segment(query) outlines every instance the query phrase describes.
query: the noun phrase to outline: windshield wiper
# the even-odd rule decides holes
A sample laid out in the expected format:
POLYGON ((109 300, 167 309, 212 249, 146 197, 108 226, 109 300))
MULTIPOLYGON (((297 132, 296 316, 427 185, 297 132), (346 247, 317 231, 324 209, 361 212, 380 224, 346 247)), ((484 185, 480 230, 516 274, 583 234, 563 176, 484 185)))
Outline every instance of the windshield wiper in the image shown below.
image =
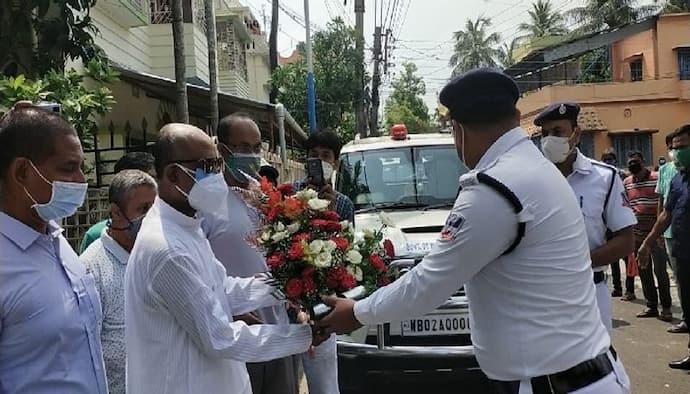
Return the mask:
POLYGON ((429 205, 425 206, 423 210, 425 211, 433 209, 450 208, 454 206, 454 201, 449 201, 447 202, 429 205))
POLYGON ((427 207, 428 204, 419 203, 403 202, 390 202, 386 203, 376 203, 369 207, 358 209, 354 213, 365 213, 374 212, 383 209, 406 208, 414 208, 427 207))

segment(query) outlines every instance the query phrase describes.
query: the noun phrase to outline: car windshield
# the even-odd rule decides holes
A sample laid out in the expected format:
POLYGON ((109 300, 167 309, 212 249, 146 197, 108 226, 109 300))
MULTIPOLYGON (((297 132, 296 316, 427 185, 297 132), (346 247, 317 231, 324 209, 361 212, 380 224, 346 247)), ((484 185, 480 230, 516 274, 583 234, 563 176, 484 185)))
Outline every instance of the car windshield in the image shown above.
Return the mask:
POLYGON ((349 197, 355 205, 355 209, 361 212, 366 210, 404 208, 438 208, 451 206, 456 198, 459 176, 467 171, 466 167, 459 161, 454 145, 437 145, 394 148, 353 152, 341 155, 340 164, 336 185, 337 190, 349 197))

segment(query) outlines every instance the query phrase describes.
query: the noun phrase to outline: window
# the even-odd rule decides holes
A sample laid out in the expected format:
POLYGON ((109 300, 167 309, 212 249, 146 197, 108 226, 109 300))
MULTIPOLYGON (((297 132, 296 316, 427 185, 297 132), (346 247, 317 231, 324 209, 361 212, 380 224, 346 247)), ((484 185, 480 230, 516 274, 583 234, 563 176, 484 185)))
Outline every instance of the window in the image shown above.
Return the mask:
POLYGON ((629 133, 631 134, 610 135, 614 149, 620 163, 626 163, 628 153, 633 150, 639 150, 644 155, 646 162, 652 162, 652 137, 651 133, 629 133))
POLYGON ((582 132, 580 138, 580 142, 578 147, 582 154, 590 158, 594 158, 594 138, 592 132, 582 132))
POLYGON ((679 80, 690 80, 690 48, 680 48, 678 51, 679 75, 679 80))
POLYGON ((643 73, 642 60, 641 59, 630 62, 631 81, 642 81, 643 77, 643 73))

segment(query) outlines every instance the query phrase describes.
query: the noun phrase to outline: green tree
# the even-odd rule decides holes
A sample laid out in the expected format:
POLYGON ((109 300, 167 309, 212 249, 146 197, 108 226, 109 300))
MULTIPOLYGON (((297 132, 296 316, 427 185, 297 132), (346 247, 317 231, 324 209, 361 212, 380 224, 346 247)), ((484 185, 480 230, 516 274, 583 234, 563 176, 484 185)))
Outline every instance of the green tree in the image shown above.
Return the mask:
POLYGON ((423 97, 426 93, 426 87, 422 78, 416 75, 418 69, 414 63, 404 63, 402 72, 400 76, 392 82, 392 92, 386 101, 385 108, 385 122, 388 129, 395 124, 405 124, 411 132, 426 132, 429 128, 429 117, 428 108, 424 102, 423 97))
POLYGON ((467 19, 464 30, 460 30, 453 33, 454 45, 454 52, 450 59, 449 64, 453 69, 453 76, 460 74, 474 68, 483 67, 492 67, 496 66, 496 60, 500 55, 500 51, 495 47, 499 44, 500 36, 498 33, 489 33, 488 30, 492 24, 490 18, 479 17, 475 20, 467 19))
POLYGON ((550 0, 539 0, 532 4, 532 9, 528 11, 529 18, 529 22, 524 22, 519 25, 519 30, 524 33, 527 33, 528 37, 533 38, 539 38, 547 36, 562 35, 568 33, 563 16, 553 9, 553 5, 550 0))
MULTIPOLYGON (((78 133, 83 145, 89 147, 97 130, 97 118, 104 115, 111 110, 115 102, 112 91, 106 86, 117 79, 117 75, 107 64, 93 60, 87 64, 85 73, 81 74, 73 69, 66 72, 59 70, 49 70, 44 77, 36 79, 28 79, 22 74, 15 77, 0 76, 0 106, 4 112, 20 100, 29 100, 33 102, 47 101, 60 103, 62 107, 62 114, 68 122, 74 126, 78 133)), ((36 141, 28 143, 40 143, 36 141)))
MULTIPOLYGON (((353 120, 355 103, 363 96, 357 78, 357 65, 363 65, 363 55, 356 50, 357 35, 354 29, 346 25, 341 18, 337 18, 328 23, 325 29, 317 32, 313 36, 312 48, 313 52, 316 95, 316 110, 317 124, 320 129, 329 128, 337 131, 345 142, 354 138, 355 128, 353 120)), ((273 72, 272 81, 278 92, 277 96, 278 102, 282 103, 303 128, 308 128, 308 121, 306 91, 306 59, 302 55, 299 61, 279 67, 273 72)), ((303 54, 303 45, 299 45, 298 50, 303 54)))
MULTIPOLYGON (((667 0, 662 2, 662 11, 667 14, 674 13, 690 12, 690 3, 686 0, 667 0)), ((655 0, 655 3, 659 3, 659 1, 655 0)))
POLYGON ((11 76, 17 76, 23 73, 26 77, 35 79, 47 74, 51 70, 60 71, 64 70, 66 60, 80 58, 86 61, 101 58, 103 52, 95 45, 93 37, 97 32, 89 13, 90 8, 96 4, 96 0, 0 0, 0 74, 11 76))
POLYGON ((571 9, 565 13, 566 18, 575 23, 579 27, 574 31, 579 34, 585 34, 618 27, 624 24, 632 22, 651 15, 658 11, 658 6, 654 5, 648 5, 638 6, 638 0, 587 0, 584 6, 571 9))
POLYGON ((500 66, 504 69, 508 68, 514 64, 515 64, 515 56, 514 52, 517 46, 517 41, 518 43, 519 38, 515 38, 508 44, 503 44, 499 49, 498 58, 498 62, 500 66))

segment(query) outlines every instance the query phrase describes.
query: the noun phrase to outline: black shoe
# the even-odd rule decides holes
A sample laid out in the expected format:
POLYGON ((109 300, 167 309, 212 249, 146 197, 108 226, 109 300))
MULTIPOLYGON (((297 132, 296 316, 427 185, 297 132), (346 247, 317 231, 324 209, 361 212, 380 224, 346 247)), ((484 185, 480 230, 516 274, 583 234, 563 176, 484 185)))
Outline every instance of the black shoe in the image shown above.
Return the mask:
POLYGON ((624 301, 632 301, 636 300, 636 297, 634 293, 630 293, 626 292, 621 299, 624 301))
POLYGON ((669 367, 672 369, 685 370, 690 370, 690 356, 688 356, 680 360, 671 362, 669 363, 669 367))
POLYGON ((672 333, 686 333, 690 332, 689 328, 688 327, 684 321, 672 326, 667 329, 667 332, 672 333))
POLYGON ((672 322, 673 318, 673 315, 671 311, 670 307, 668 308, 662 308, 662 310, 659 314, 658 318, 662 321, 667 322, 672 322))
POLYGON ((636 315, 638 318, 655 318, 659 316, 659 313, 657 309, 647 308, 645 310, 641 312, 636 315))
POLYGON ((614 289, 611 294, 612 297, 621 297, 622 295, 622 289, 614 289))

